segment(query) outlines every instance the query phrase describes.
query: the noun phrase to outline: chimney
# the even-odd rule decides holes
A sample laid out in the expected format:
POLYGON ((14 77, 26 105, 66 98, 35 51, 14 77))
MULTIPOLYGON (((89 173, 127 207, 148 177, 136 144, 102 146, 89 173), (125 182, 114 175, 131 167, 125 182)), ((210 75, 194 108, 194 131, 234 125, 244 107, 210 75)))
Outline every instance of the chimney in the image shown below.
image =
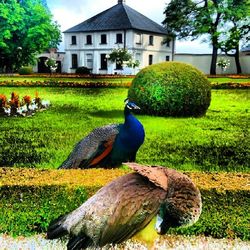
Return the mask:
POLYGON ((118 0, 118 4, 125 4, 125 0, 118 0))

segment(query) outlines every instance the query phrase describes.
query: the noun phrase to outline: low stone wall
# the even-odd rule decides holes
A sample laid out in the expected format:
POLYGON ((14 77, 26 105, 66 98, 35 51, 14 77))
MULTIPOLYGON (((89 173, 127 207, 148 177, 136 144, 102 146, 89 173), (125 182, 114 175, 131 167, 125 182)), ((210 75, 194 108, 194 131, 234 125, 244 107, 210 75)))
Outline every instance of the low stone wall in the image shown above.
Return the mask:
MULTIPOLYGON (((177 53, 176 55, 175 53, 174 61, 178 61, 187 63, 192 65, 196 67, 206 74, 210 74, 210 66, 212 57, 211 54, 187 54, 177 53)), ((236 74, 237 72, 234 57, 229 56, 219 55, 218 58, 224 58, 228 60, 230 60, 230 66, 223 73, 219 67, 217 67, 217 74, 236 74)), ((250 55, 247 55, 241 54, 240 59, 240 61, 242 69, 242 73, 245 74, 250 74, 250 55)))

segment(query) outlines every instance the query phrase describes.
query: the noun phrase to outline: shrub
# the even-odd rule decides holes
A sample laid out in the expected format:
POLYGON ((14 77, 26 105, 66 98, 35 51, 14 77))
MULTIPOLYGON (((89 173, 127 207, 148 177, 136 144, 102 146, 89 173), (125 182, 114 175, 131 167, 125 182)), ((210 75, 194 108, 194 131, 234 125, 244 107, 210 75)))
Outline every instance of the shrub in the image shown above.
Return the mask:
POLYGON ((21 67, 19 70, 19 74, 22 75, 29 75, 33 73, 33 71, 32 67, 24 66, 26 67, 21 67))
POLYGON ((211 98, 211 87, 209 82, 202 72, 187 64, 176 62, 165 62, 163 63, 155 64, 142 69, 136 76, 133 81, 128 93, 128 97, 136 102, 141 108, 141 112, 145 114, 168 116, 193 116, 197 117, 205 114, 210 104, 211 98))
POLYGON ((83 67, 79 67, 77 68, 75 73, 78 74, 86 75, 91 73, 89 68, 82 66, 83 67))

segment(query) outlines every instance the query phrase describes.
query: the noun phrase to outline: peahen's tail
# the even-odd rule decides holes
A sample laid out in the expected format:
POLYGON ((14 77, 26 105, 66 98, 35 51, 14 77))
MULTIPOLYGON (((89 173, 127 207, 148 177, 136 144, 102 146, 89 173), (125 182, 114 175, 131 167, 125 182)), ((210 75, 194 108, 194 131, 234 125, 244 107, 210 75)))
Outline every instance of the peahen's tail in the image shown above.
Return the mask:
POLYGON ((67 229, 63 226, 63 222, 64 222, 67 216, 68 215, 65 215, 61 216, 55 220, 51 222, 48 228, 47 233, 47 239, 54 239, 59 238, 67 234, 69 234, 68 233, 67 229))
MULTIPOLYGON (((51 222, 48 228, 47 233, 47 239, 54 239, 59 238, 68 234, 69 233, 65 226, 63 224, 65 220, 67 217, 67 215, 63 215, 65 216, 61 216, 57 219, 51 222)), ((90 246, 93 245, 93 241, 88 236, 83 233, 82 234, 77 236, 71 235, 70 236, 69 241, 67 245, 67 250, 80 250, 85 249, 90 246)))

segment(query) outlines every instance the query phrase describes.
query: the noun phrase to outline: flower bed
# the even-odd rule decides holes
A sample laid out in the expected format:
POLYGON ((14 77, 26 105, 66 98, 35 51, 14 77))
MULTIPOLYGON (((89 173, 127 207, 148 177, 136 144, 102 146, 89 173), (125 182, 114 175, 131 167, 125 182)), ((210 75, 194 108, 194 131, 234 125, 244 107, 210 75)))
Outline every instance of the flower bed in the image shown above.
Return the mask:
POLYGON ((7 86, 12 87, 12 86, 35 87, 68 87, 87 88, 94 88, 113 87, 129 87, 131 84, 131 82, 112 82, 100 81, 96 82, 86 81, 81 82, 67 81, 46 80, 44 81, 25 81, 27 80, 21 81, 6 80, 4 81, 0 81, 0 86, 7 86))
POLYGON ((212 89, 246 89, 250 88, 250 82, 240 82, 242 83, 232 82, 223 83, 215 82, 210 83, 212 84, 212 89))
POLYGON ((2 94, 0 94, 0 116, 30 116, 34 115, 36 111, 42 111, 48 108, 50 104, 50 102, 45 100, 43 100, 39 97, 37 92, 36 91, 35 98, 31 99, 31 96, 25 95, 20 101, 19 95, 15 92, 11 92, 11 97, 8 101, 6 96, 2 94))

